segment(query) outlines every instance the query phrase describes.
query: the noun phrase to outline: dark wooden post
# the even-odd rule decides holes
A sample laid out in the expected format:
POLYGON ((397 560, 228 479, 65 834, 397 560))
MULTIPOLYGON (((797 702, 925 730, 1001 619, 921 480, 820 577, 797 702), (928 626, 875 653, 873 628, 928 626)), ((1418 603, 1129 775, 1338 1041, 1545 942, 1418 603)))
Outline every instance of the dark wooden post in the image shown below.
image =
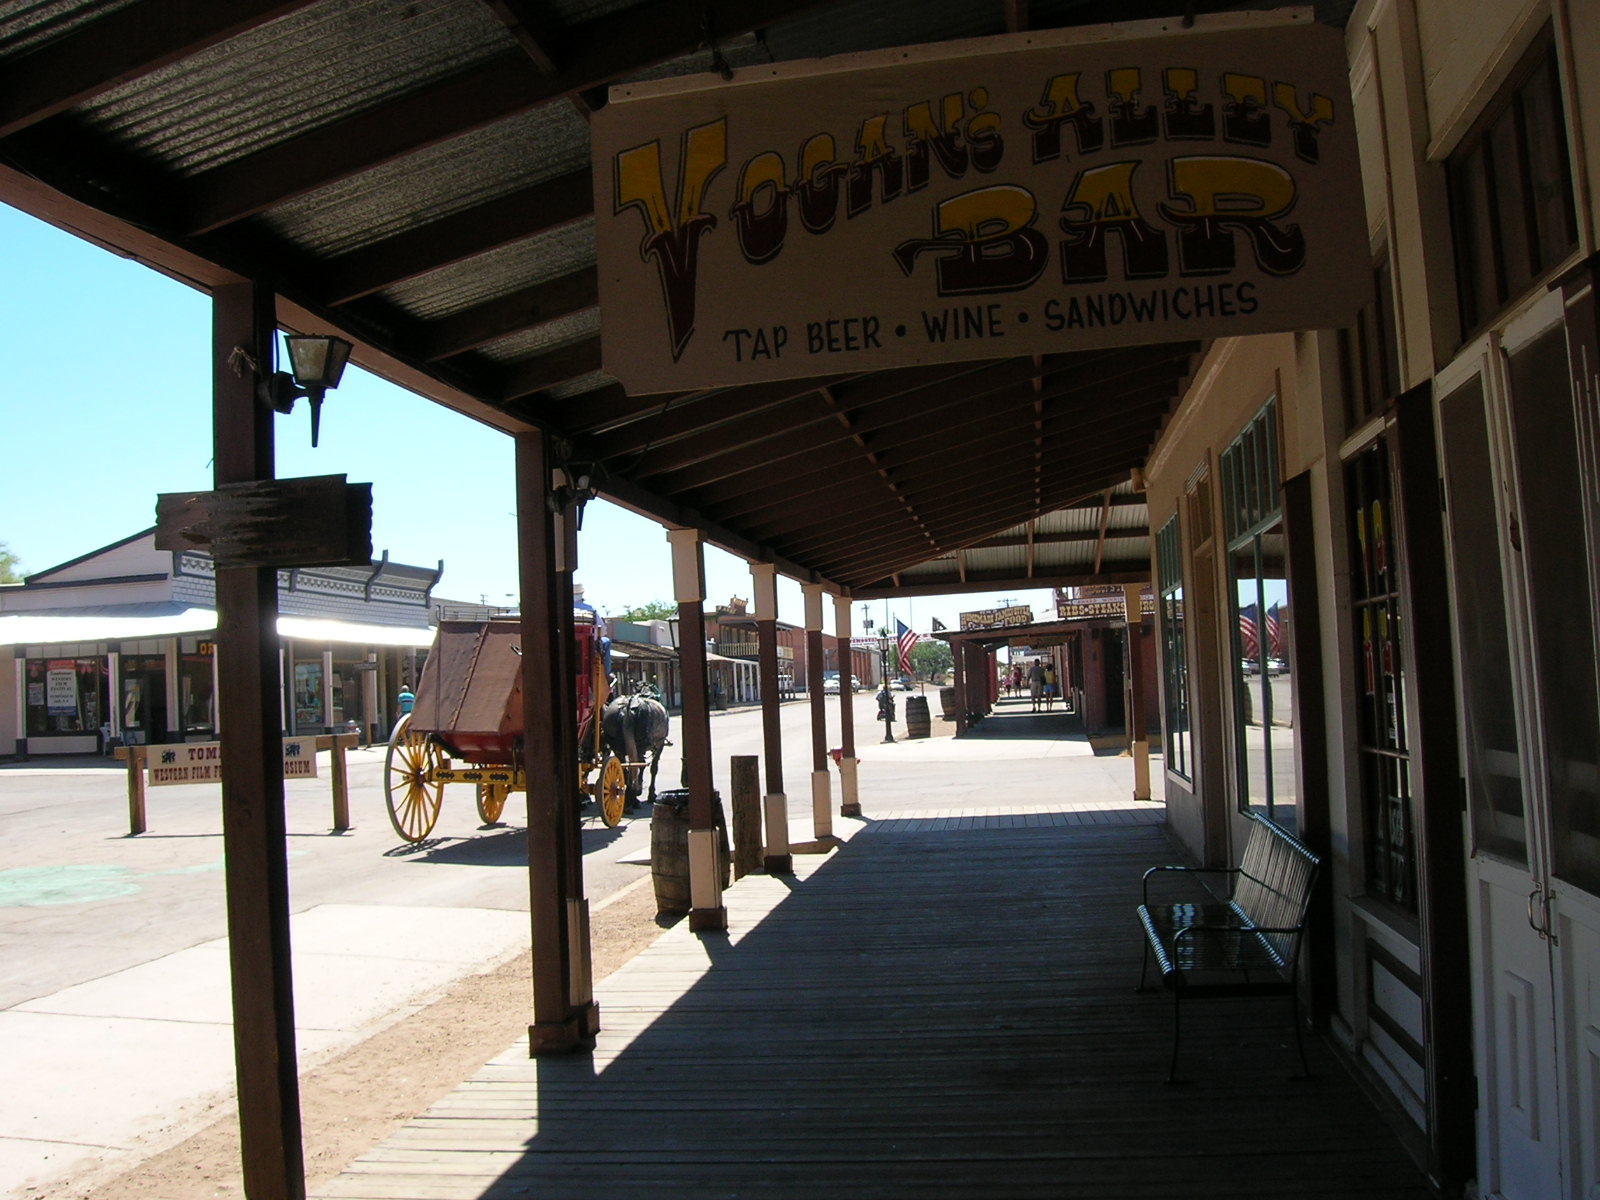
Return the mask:
POLYGON ((815 837, 820 840, 832 836, 831 784, 827 769, 828 755, 823 677, 824 667, 822 588, 820 584, 808 583, 803 586, 807 648, 807 690, 811 722, 813 757, 812 788, 813 818, 815 837))
POLYGON ((967 702, 966 657, 966 642, 959 638, 952 638, 950 642, 952 653, 953 690, 956 709, 955 724, 956 728, 955 735, 959 737, 967 731, 969 706, 967 702))
MULTIPOLYGON (((243 1184, 249 1200, 303 1200, 305 1189, 294 1028, 277 642, 277 570, 233 566, 216 570, 219 651, 227 667, 218 678, 218 706, 229 739, 221 770, 227 907, 243 1184)), ((257 377, 270 369, 276 325, 273 292, 256 282, 221 285, 213 293, 213 412, 216 486, 274 478, 273 414, 256 396, 257 377)))
MULTIPOLYGON (((1433 666, 1451 661, 1450 629, 1441 615, 1449 611, 1447 533, 1439 498, 1432 387, 1425 384, 1403 394, 1395 405, 1398 521, 1405 555, 1406 585, 1402 594, 1402 628, 1410 631, 1415 669, 1406 672, 1406 703, 1416 725, 1413 761, 1417 830, 1419 919, 1422 927, 1429 1175, 1455 1194, 1475 1171, 1476 1126, 1471 995, 1471 943, 1466 866, 1468 850, 1463 833, 1456 694, 1452 673, 1433 666)), ((1579 352, 1595 342, 1592 318, 1586 332, 1572 329, 1569 307, 1569 346, 1579 352)), ((1572 356, 1594 370, 1591 354, 1572 356)), ((1296 590, 1294 616, 1299 616, 1300 592, 1296 590)), ((1302 676, 1295 695, 1310 686, 1302 676)))
POLYGON ((680 720, 685 771, 689 796, 690 929, 696 932, 727 929, 727 914, 722 899, 722 835, 716 820, 720 807, 713 800, 708 678, 705 641, 703 548, 699 530, 674 528, 667 533, 672 549, 675 594, 679 610, 679 650, 683 687, 683 702, 680 720))
POLYGON ((851 597, 844 595, 834 597, 837 640, 837 655, 840 666, 841 755, 839 765, 841 784, 840 816, 859 817, 861 812, 853 727, 853 656, 851 652, 851 626, 852 612, 851 597))
POLYGON ((789 844, 787 798, 784 788, 780 710, 781 699, 778 673, 776 568, 773 564, 751 563, 757 619, 762 704, 763 742, 766 761, 766 793, 763 800, 767 833, 765 867, 772 874, 792 873, 792 857, 789 844))
POLYGON ((581 859, 573 853, 579 839, 575 748, 564 744, 571 703, 570 661, 561 644, 571 620, 570 580, 564 590, 556 578, 558 523, 548 506, 552 465, 543 434, 532 432, 516 435, 520 589, 522 605, 522 675, 525 774, 527 781, 530 911, 533 945, 533 1022, 528 1029, 530 1054, 572 1051, 598 1032, 598 1011, 589 990, 587 932, 574 899, 582 900, 581 859), (560 617, 565 589, 565 621, 560 617))
MULTIPOLYGON (((1129 643, 1127 671, 1130 684, 1127 728, 1134 765, 1134 783, 1133 798, 1137 801, 1151 800, 1151 788, 1147 723, 1145 711, 1142 596, 1143 584, 1124 585, 1124 601, 1129 643)), ((1061 690, 1061 672, 1057 671, 1058 692, 1061 690)))
POLYGON ((733 873, 735 880, 755 870, 762 864, 761 806, 759 759, 753 755, 732 757, 730 766, 731 818, 733 849, 733 873))

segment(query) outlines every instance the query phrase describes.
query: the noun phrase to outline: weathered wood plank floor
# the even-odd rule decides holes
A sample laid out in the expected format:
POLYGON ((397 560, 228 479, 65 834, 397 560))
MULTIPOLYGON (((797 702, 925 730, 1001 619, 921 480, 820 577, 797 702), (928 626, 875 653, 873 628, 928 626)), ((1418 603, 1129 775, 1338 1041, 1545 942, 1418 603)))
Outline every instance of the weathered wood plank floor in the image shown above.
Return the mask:
POLYGON ((1297 1081, 1286 1004, 1215 1001, 1186 1011, 1183 1087, 1163 1086, 1171 1032, 1170 999, 1159 991, 1135 995, 1141 945, 1133 912, 1142 868, 1171 858, 1156 806, 1079 813, 942 814, 873 821, 829 857, 799 857, 794 881, 750 876, 729 892, 730 933, 695 937, 681 923, 598 988, 604 1030, 592 1054, 530 1061, 519 1044, 321 1190, 324 1200, 457 1200, 463 1198, 751 1197, 1069 1198, 1074 1197, 1427 1197, 1419 1172, 1324 1044, 1309 1041, 1315 1078, 1297 1081))

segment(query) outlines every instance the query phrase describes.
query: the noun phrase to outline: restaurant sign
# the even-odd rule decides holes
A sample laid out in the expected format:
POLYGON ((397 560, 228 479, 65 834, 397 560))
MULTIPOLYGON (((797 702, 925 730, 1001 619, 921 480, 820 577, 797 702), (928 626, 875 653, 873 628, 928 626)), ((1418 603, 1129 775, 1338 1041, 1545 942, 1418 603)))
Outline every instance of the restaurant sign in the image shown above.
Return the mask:
POLYGON ((980 630, 1026 626, 1032 623, 1033 617, 1031 606, 1025 605, 1014 605, 1005 607, 959 613, 959 628, 963 631, 980 630))
POLYGON ((1343 37, 1302 8, 1201 18, 1189 31, 1170 20, 1024 34, 745 69, 728 82, 706 76, 617 87, 592 121, 604 369, 635 394, 956 361, 1348 325, 1370 289, 1365 220, 1343 37))

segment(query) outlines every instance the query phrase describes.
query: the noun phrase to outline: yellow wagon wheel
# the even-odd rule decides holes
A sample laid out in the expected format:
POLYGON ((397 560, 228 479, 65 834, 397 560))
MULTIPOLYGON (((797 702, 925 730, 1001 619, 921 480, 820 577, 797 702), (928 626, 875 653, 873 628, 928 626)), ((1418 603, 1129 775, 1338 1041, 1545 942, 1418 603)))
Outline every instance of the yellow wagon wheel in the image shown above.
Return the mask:
POLYGON ((476 785, 477 812, 485 825, 499 824, 511 788, 509 784, 489 783, 476 785))
POLYGON ((598 802, 602 821, 608 827, 615 827, 620 821, 628 798, 626 770, 620 760, 614 755, 608 757, 602 772, 596 797, 598 802))
POLYGON ((434 782, 432 773, 441 764, 442 754, 428 736, 410 731, 410 713, 401 718, 392 734, 385 759, 385 773, 388 813, 396 833, 408 842, 416 843, 426 837, 436 822, 441 804, 443 784, 434 782))

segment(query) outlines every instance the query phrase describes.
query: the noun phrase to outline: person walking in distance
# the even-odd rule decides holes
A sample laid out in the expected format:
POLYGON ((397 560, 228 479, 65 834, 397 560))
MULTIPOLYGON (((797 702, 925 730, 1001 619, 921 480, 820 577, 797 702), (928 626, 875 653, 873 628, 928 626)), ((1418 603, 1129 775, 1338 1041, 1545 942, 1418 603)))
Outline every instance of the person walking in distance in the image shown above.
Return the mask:
POLYGON ((1031 664, 1028 675, 1030 696, 1033 712, 1039 712, 1042 697, 1044 693, 1045 675, 1045 670, 1040 660, 1036 659, 1031 664))
POLYGON ((1053 664, 1044 668, 1044 694, 1046 711, 1052 711, 1057 690, 1057 679, 1053 664))

